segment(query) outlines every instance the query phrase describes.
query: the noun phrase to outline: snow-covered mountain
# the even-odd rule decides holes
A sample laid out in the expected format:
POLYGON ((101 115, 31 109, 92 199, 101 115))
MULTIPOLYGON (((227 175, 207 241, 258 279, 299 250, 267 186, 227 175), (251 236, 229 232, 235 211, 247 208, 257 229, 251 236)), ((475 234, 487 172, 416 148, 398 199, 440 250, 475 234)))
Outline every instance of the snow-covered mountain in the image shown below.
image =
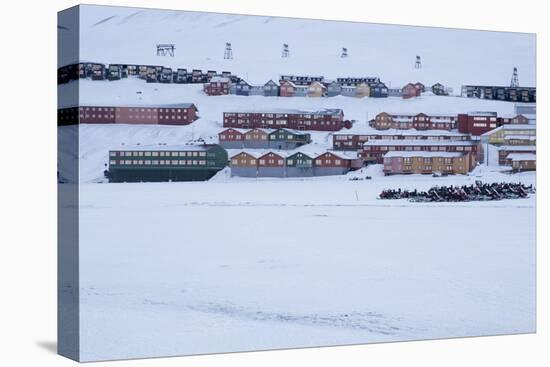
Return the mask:
POLYGON ((428 85, 440 82, 459 91, 461 84, 481 83, 504 85, 509 83, 513 66, 518 67, 521 85, 535 86, 535 34, 479 31, 315 20, 147 9, 89 6, 82 7, 80 27, 81 42, 80 59, 112 63, 146 63, 170 66, 231 71, 253 82, 261 83, 285 73, 323 75, 330 79, 339 76, 377 76, 393 87, 400 87, 410 81, 420 81, 428 85), (176 43, 175 57, 156 57, 156 43, 176 43), (223 60, 225 42, 232 42, 234 60, 223 60), (282 43, 289 43, 290 58, 281 58, 282 43), (413 68, 416 55, 421 55, 423 67, 419 70, 413 68), (349 58, 340 58, 342 46, 348 48, 349 58))

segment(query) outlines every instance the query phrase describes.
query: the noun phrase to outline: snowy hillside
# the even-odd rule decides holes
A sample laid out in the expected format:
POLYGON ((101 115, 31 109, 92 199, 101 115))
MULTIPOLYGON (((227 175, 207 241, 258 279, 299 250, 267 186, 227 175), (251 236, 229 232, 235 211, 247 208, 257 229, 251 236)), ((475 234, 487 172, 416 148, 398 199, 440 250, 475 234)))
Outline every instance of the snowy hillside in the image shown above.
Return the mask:
POLYGON ((436 28, 325 21, 162 10, 89 6, 83 8, 80 27, 81 35, 80 59, 108 63, 140 63, 161 64, 167 66, 231 71, 253 82, 262 83, 283 73, 320 74, 332 79, 338 76, 378 76, 390 86, 398 88, 411 81, 420 81, 427 85, 440 82, 458 92, 462 84, 483 83, 502 85, 509 83, 513 67, 518 66, 521 85, 535 86, 535 35, 529 34, 476 31, 436 28), (176 57, 157 57, 155 51, 156 43, 176 43, 176 57), (223 60, 225 42, 232 42, 234 60, 223 60), (281 59, 282 43, 289 43, 291 57, 281 59), (419 70, 413 68, 416 54, 422 56, 423 68, 419 70), (342 47, 348 47, 349 57, 343 60, 340 56, 342 47))
MULTIPOLYGON (((102 177, 108 157, 108 150, 132 145, 179 144, 199 139, 212 142, 217 141, 217 135, 222 129, 222 120, 223 112, 264 108, 295 108, 300 109, 343 108, 346 119, 358 120, 353 131, 370 131, 367 121, 380 112, 458 113, 483 110, 506 114, 513 113, 513 104, 508 102, 425 95, 419 98, 404 100, 397 98, 369 98, 359 99, 341 96, 327 98, 242 96, 229 95, 225 96, 207 96, 203 93, 200 85, 156 84, 146 83, 142 80, 131 78, 115 82, 80 80, 80 101, 81 105, 154 104, 193 102, 198 107, 200 119, 187 126, 123 125, 80 125, 80 173, 82 182, 96 181, 102 177)), ((311 132, 313 142, 329 148, 332 142, 332 133, 311 132)), ((70 83, 59 86, 60 90, 72 92, 76 83, 70 83)), ((73 138, 71 134, 66 134, 67 138, 73 138)))

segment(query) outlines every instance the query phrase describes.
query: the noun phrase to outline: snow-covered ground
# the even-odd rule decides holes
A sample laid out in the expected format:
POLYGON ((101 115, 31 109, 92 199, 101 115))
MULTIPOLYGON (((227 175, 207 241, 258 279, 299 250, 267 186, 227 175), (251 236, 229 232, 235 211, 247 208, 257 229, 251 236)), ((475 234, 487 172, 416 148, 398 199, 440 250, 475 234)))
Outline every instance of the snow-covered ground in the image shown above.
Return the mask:
MULTIPOLYGON (((61 143, 79 138, 79 154, 61 149, 62 160, 79 158, 80 204, 80 353, 83 360, 128 358, 498 334, 533 332, 535 327, 535 194, 527 199, 463 203, 415 203, 375 199, 384 188, 425 189, 435 185, 472 183, 476 180, 535 183, 535 173, 509 174, 496 164, 496 149, 489 147, 489 166, 480 166, 467 176, 383 176, 379 164, 346 175, 300 179, 260 179, 230 178, 227 167, 208 182, 105 184, 102 177, 109 149, 158 143, 179 144, 199 139, 216 141, 224 111, 266 108, 343 108, 347 119, 358 120, 354 130, 370 130, 366 122, 380 112, 453 113, 479 111, 513 112, 513 103, 428 95, 410 100, 338 97, 331 98, 204 96, 201 85, 162 85, 131 78, 114 82, 81 80, 79 87, 79 104, 159 104, 191 102, 198 106, 200 119, 188 126, 79 125, 58 128, 61 143), (349 181, 369 175, 371 180, 349 181)), ((374 75, 396 88, 410 81, 440 82, 459 91, 461 84, 508 84, 513 65, 519 68, 521 85, 535 85, 535 39, 533 35, 212 14, 83 6, 81 25, 81 59, 104 62, 164 64, 168 66, 231 71, 258 83, 277 78, 282 73, 322 74, 328 77, 374 75), (155 43, 176 42, 176 57, 155 57, 155 43), (233 42, 234 60, 223 60, 224 42, 233 42), (282 59, 280 55, 282 42, 290 43, 291 58, 282 59), (423 69, 413 69, 414 56, 422 55, 423 69), (341 47, 348 47, 350 58, 339 58, 341 47)), ((73 95, 72 102, 60 98, 60 108, 75 103, 76 82, 58 86, 61 96, 73 95)), ((313 144, 325 149, 331 147, 332 133, 312 132, 313 144)))
MULTIPOLYGON (((113 184, 82 184, 80 194, 81 357, 85 360, 205 353, 514 333, 535 332, 535 194, 528 199, 478 203, 419 204, 406 201, 382 201, 374 198, 383 187, 427 188, 437 182, 430 178, 415 175, 406 180, 396 177, 374 177, 369 181, 327 180, 287 180, 277 179, 224 181, 223 173, 207 183, 113 184)), ((476 177, 459 176, 437 179, 440 184, 472 182, 476 177)), ((527 172, 511 180, 532 183, 535 175, 527 172)), ((511 179, 501 174, 490 173, 493 180, 511 179)))

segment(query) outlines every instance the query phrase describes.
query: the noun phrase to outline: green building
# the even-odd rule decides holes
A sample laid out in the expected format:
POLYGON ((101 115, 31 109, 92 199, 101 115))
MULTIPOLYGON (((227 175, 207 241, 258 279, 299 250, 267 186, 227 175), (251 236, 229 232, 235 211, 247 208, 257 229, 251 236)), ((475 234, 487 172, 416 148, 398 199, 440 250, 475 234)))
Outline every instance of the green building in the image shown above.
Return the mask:
POLYGON ((269 148, 278 149, 294 149, 302 145, 307 144, 311 141, 311 137, 309 133, 305 133, 300 131, 282 128, 275 130, 268 134, 268 138, 269 148))
POLYGON ((286 158, 286 177, 307 177, 314 176, 314 172, 313 157, 301 152, 298 152, 291 155, 286 158))
POLYGON ((202 145, 160 146, 150 146, 136 147, 129 149, 109 151, 109 168, 106 174, 110 182, 157 182, 180 181, 205 181, 209 179, 228 164, 228 155, 225 149, 218 145, 210 144, 202 145))

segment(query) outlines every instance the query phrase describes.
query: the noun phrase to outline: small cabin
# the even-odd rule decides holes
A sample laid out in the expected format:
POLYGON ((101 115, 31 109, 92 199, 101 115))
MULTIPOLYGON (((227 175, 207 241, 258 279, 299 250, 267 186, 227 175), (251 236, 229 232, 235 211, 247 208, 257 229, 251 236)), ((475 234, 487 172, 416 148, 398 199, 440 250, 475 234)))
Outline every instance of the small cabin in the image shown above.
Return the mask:
POLYGON ((433 94, 441 96, 447 96, 448 94, 448 93, 445 87, 440 83, 434 83, 436 84, 432 85, 431 90, 433 94))
POLYGON ((342 93, 342 88, 339 82, 333 81, 327 87, 327 96, 330 97, 331 97, 343 94, 342 93))
POLYGON ((296 85, 292 82, 284 80, 280 82, 280 96, 283 97, 293 97, 295 93, 295 91, 296 85))
POLYGON ((372 97, 379 98, 383 98, 388 97, 388 89, 384 82, 380 82, 373 84, 371 87, 371 91, 370 96, 372 97))
POLYGON ((264 84, 263 89, 263 95, 266 96, 279 96, 280 91, 279 90, 279 84, 272 80, 269 80, 268 82, 264 84))
POLYGON ((420 95, 420 92, 414 84, 410 83, 409 83, 403 87, 402 90, 402 98, 404 99, 408 99, 416 97, 420 95))
POLYGON ((370 86, 365 82, 361 82, 363 83, 358 84, 355 92, 356 92, 355 96, 358 98, 370 97, 370 86))
POLYGON ((326 86, 321 83, 317 81, 313 81, 309 86, 307 90, 307 96, 310 97, 323 97, 327 95, 327 90, 326 86))
POLYGON ((237 84, 236 82, 235 90, 235 94, 238 95, 244 96, 248 96, 250 95, 251 85, 247 82, 246 81, 241 79, 237 84))

